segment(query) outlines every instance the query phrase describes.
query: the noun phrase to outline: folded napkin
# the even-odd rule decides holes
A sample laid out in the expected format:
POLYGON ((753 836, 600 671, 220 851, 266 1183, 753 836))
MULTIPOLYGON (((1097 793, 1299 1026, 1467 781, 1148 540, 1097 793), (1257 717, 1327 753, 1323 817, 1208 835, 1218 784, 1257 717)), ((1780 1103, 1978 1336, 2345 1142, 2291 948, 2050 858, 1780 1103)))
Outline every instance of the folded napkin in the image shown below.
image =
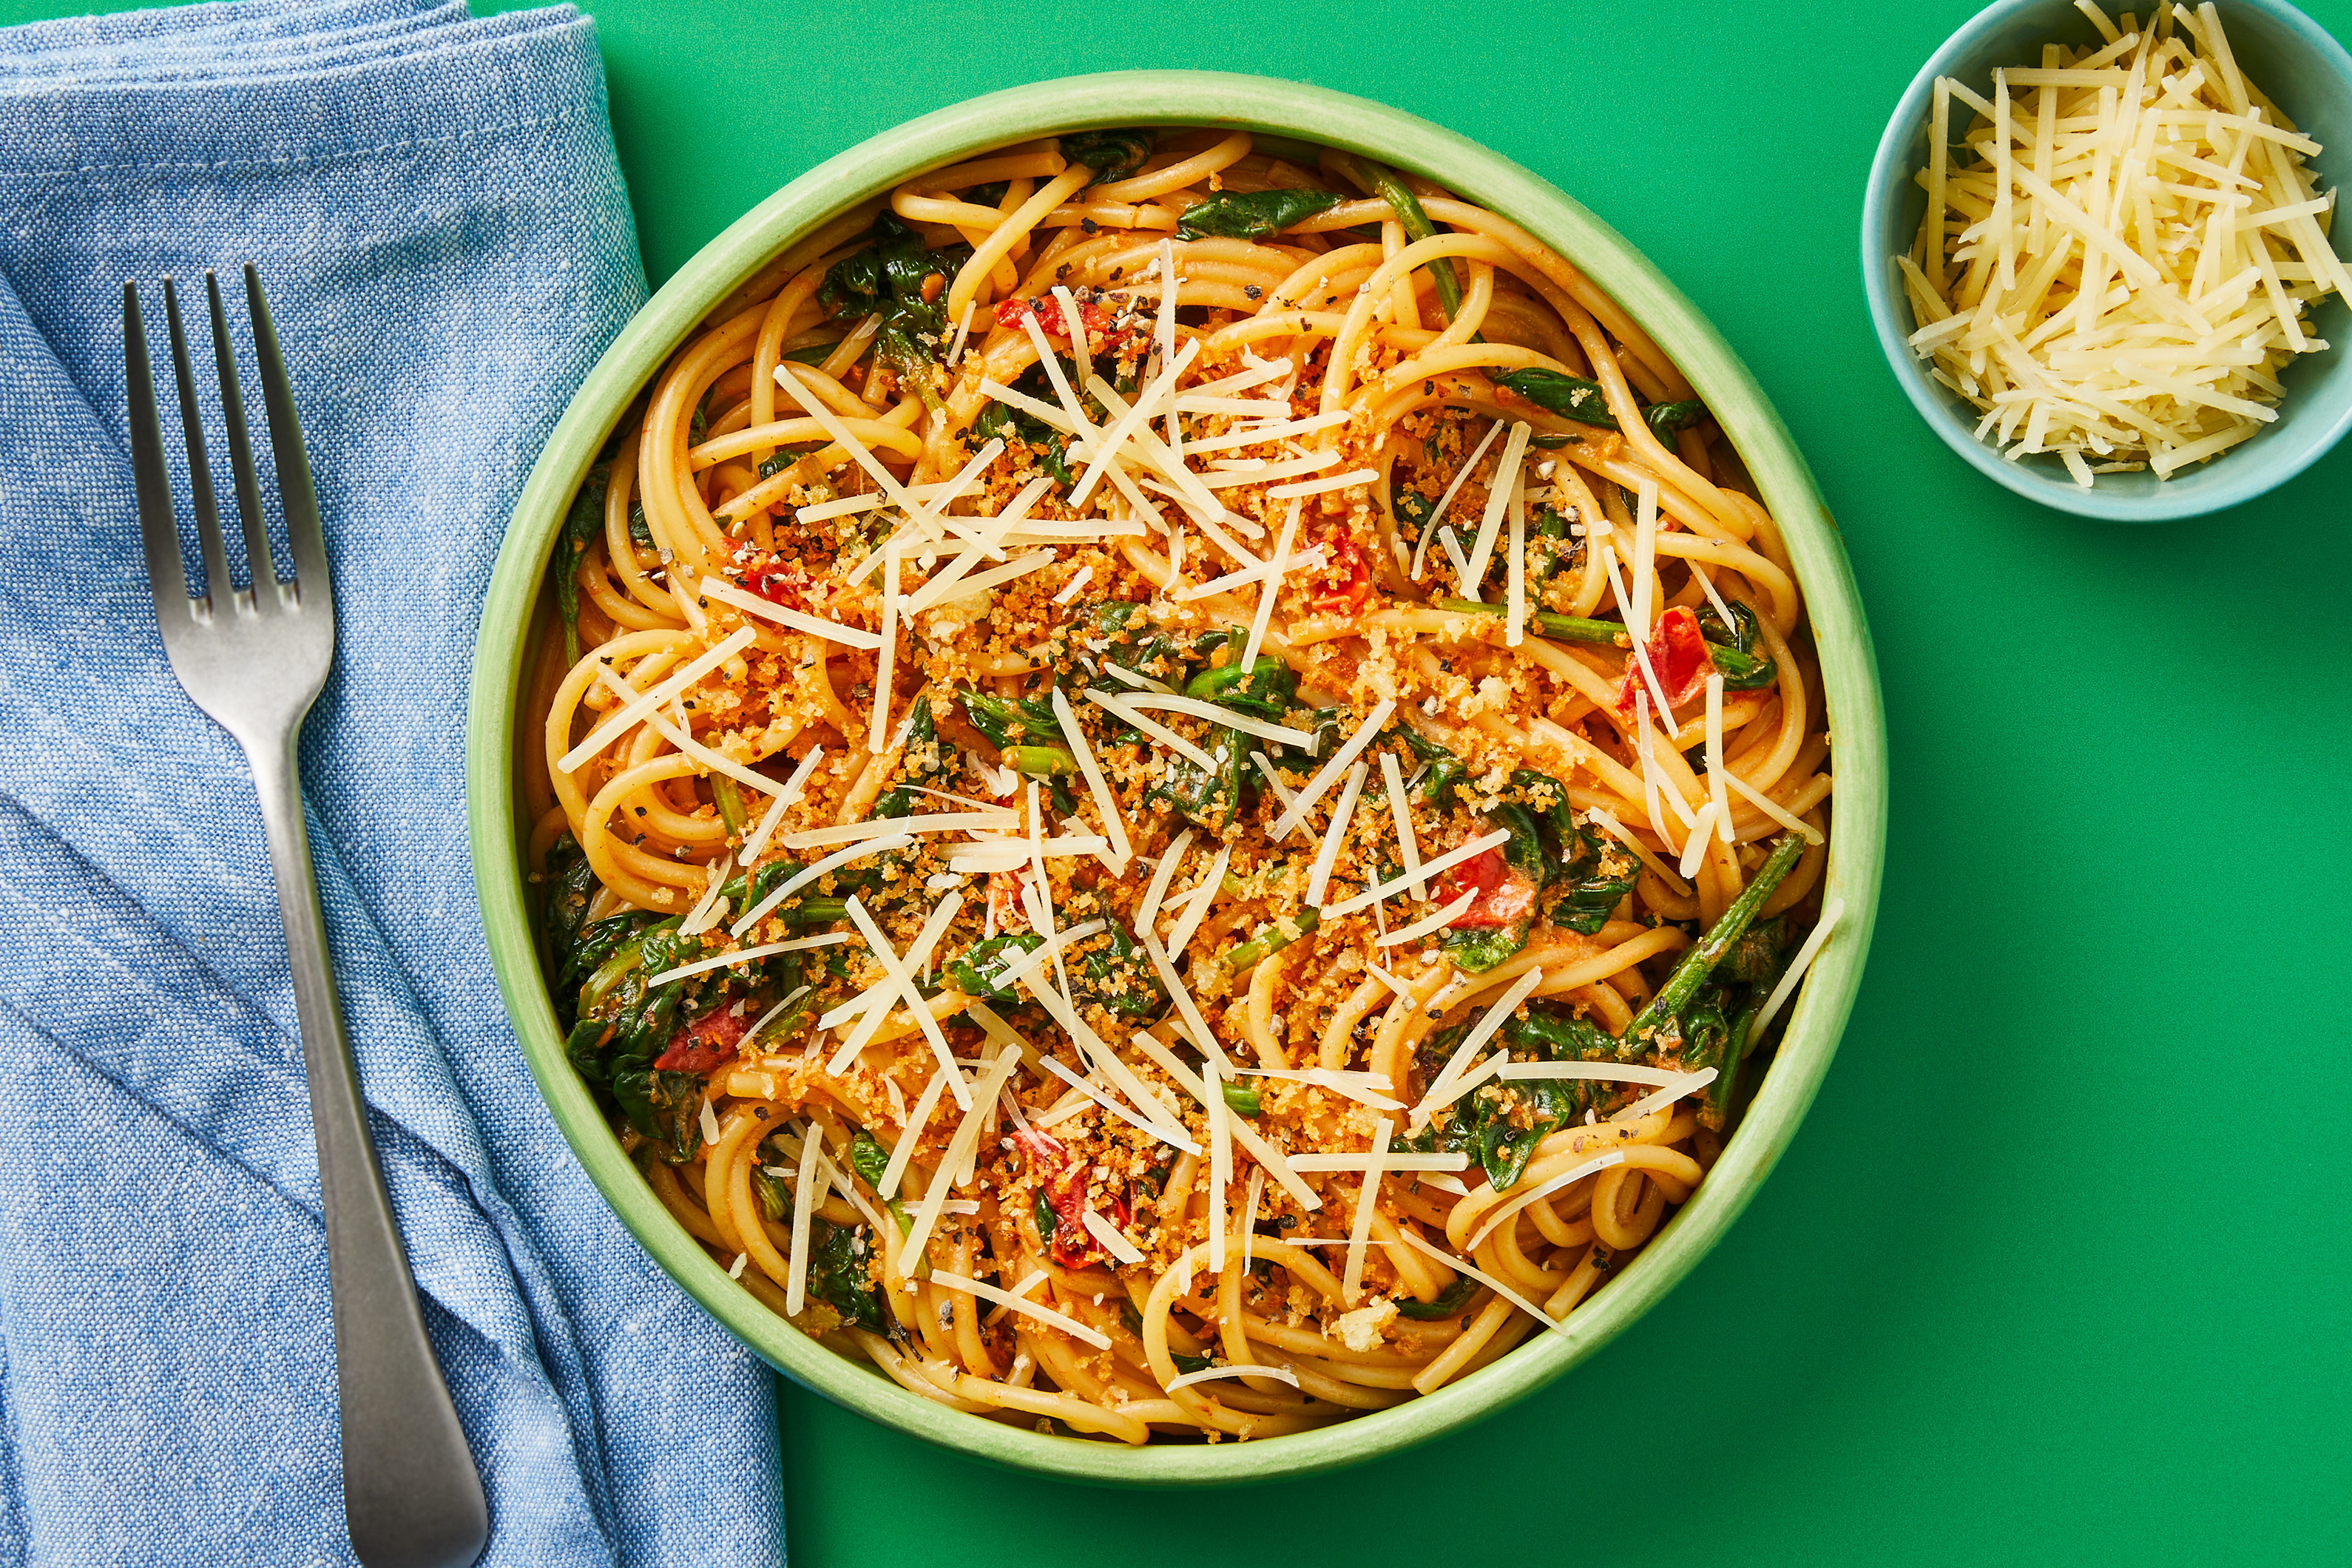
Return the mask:
MULTIPOLYGON (((182 279, 216 467, 225 468, 200 277, 257 263, 286 347, 334 563, 341 631, 334 672, 302 738, 311 835, 345 1009, 384 1168, 437 1348, 491 1501, 490 1564, 761 1563, 782 1556, 770 1374, 664 1278, 611 1215, 559 1136, 527 1073, 493 986, 471 882, 461 769, 465 703, 480 596, 515 494, 564 401, 645 294, 591 24, 568 6, 473 21, 460 5, 254 0, 0 30, 0 1563, 311 1564, 352 1562, 342 1528, 333 1363, 317 1174, 281 930, 255 800, 236 746, 191 705, 169 669, 149 603, 127 459, 121 284, 146 279, 150 330, 163 356, 161 277, 182 279)), ((179 446, 167 358, 160 358, 167 446, 179 446)))

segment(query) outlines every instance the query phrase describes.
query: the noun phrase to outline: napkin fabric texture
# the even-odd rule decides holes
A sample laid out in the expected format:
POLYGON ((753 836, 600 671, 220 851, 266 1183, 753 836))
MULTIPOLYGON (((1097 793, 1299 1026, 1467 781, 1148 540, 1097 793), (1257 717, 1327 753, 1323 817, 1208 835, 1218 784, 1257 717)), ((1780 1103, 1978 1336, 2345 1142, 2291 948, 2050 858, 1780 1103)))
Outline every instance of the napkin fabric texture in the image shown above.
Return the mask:
MULTIPOLYGON (((224 510, 232 508, 201 278, 222 273, 265 479, 274 498, 237 268, 257 264, 289 359, 333 562, 340 636, 333 673, 300 748, 311 837, 344 1004, 378 1147, 435 1342, 491 1501, 490 1564, 765 1563, 782 1555, 771 1376, 656 1269, 601 1201, 555 1129, 524 1067, 491 977, 471 881, 462 772, 465 706, 479 602, 515 494, 565 400, 646 293, 591 24, 567 5, 476 21, 457 3, 248 0, 0 30, 0 1563, 346 1564, 332 1348, 315 1156, 275 888, 241 752, 189 701, 169 668, 148 596, 127 458, 121 285, 142 279, 168 448, 181 447, 159 279, 178 278, 224 510)), ((182 465, 182 531, 196 561, 182 465)))

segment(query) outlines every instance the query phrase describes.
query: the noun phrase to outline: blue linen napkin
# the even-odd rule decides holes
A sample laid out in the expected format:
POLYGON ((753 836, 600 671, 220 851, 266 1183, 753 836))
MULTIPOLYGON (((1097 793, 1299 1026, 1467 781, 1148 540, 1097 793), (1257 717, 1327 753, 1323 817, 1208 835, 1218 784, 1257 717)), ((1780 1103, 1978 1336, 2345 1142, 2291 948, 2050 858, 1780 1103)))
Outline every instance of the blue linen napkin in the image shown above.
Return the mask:
MULTIPOLYGON (((568 6, 487 19, 402 0, 250 0, 0 30, 0 1563, 347 1563, 317 1173, 283 943, 257 809, 237 748, 191 705, 169 670, 147 597, 126 450, 120 285, 142 279, 160 356, 162 275, 182 279, 200 368, 210 363, 200 276, 257 263, 288 353, 334 563, 341 628, 335 672, 303 735, 310 832, 343 998, 377 1142, 443 1364, 490 1496, 493 1564, 761 1563, 782 1557, 771 1376, 658 1272, 607 1211, 552 1125, 521 1061, 491 980, 470 879, 462 775, 464 705, 480 595, 515 494, 564 400, 645 294, 591 24, 568 6)), ((225 448, 210 385, 202 398, 216 466, 225 448)), ((163 424, 176 447, 176 405, 163 358, 163 424)))

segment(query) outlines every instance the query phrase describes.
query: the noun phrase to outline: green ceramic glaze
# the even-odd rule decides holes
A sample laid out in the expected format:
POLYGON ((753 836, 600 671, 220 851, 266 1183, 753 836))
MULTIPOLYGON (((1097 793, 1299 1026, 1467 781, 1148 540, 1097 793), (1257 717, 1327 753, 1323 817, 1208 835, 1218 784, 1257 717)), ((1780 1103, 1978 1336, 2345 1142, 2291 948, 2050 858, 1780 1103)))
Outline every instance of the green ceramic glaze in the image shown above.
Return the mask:
POLYGON ((467 763, 470 832, 489 952, 523 1050, 553 1114, 588 1173, 647 1251, 711 1314, 786 1376, 872 1418, 974 1458, 1077 1480, 1116 1485, 1192 1486, 1271 1480, 1359 1463, 1478 1420, 1542 1387, 1617 1335, 1689 1270, 1746 1206, 1794 1133, 1828 1067, 1860 982, 1881 881, 1887 777, 1879 687, 1870 638, 1848 561, 1804 462, 1749 373, 1685 298, 1613 231, 1553 185, 1453 132, 1370 101, 1278 79, 1210 72, 1134 71, 1058 79, 988 95, 925 116, 854 147, 796 179, 722 233, 675 275, 608 350, 556 427, 523 490, 485 602, 470 705, 467 763), (1139 123, 1234 125, 1337 145, 1421 174, 1511 217, 1583 269, 1664 345, 1724 426, 1782 529, 1811 608, 1835 742, 1836 817, 1825 896, 1844 900, 1845 916, 1794 1002, 1784 1042, 1748 1113, 1705 1184, 1621 1275, 1569 1321, 1567 1335, 1543 1334, 1435 1394, 1316 1432, 1244 1444, 1174 1444, 1141 1448, 1037 1434, 945 1409, 797 1334, 725 1275, 653 1196, 564 1058, 532 936, 515 785, 517 745, 535 743, 535 720, 517 713, 530 626, 562 511, 609 433, 656 369, 738 285, 820 223, 912 174, 1003 144, 1071 130, 1139 123))

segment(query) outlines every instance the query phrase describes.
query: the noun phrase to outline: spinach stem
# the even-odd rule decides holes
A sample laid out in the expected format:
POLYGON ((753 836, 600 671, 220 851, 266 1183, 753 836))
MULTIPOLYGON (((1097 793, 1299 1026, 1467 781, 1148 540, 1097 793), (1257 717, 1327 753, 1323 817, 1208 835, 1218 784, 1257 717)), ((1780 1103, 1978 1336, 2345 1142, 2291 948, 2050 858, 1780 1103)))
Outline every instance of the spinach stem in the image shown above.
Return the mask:
MULTIPOLYGON (((1437 232, 1419 200, 1394 172, 1369 160, 1350 157, 1346 162, 1377 196, 1391 205, 1409 243, 1434 237, 1437 232)), ((1452 259, 1444 258, 1427 267, 1448 325, 1459 312, 1462 295, 1461 282, 1452 259)))
MULTIPOLYGON (((1559 639, 1619 647, 1625 637, 1625 626, 1616 622, 1576 617, 1547 611, 1529 611, 1528 617, 1545 636, 1559 639)), ((1480 615, 1501 619, 1507 613, 1506 605, 1458 598, 1441 598, 1435 601, 1436 608, 1452 613, 1480 615)))
POLYGON ((1238 973, 1313 931, 1319 923, 1320 910, 1310 904, 1295 915, 1271 922, 1250 940, 1236 946, 1226 954, 1223 961, 1230 973, 1238 973))
POLYGON ((1705 936, 1685 953, 1670 976, 1620 1037, 1620 1058, 1625 1058, 1685 1007, 1719 961, 1742 936, 1769 897, 1803 853, 1806 840, 1796 833, 1783 834, 1748 885, 1705 936))

